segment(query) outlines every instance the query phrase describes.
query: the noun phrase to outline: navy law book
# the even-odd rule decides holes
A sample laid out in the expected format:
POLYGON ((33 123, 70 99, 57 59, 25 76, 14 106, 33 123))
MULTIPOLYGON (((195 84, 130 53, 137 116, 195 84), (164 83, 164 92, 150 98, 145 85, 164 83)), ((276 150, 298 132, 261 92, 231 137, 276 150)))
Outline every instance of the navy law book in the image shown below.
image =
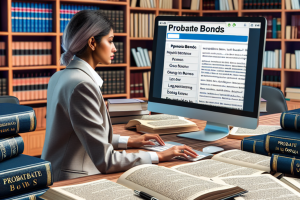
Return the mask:
POLYGON ((294 109, 296 110, 292 110, 285 112, 282 113, 280 118, 280 122, 281 126, 283 129, 287 129, 291 130, 300 131, 300 109, 294 109))
POLYGON ((14 134, 19 133, 34 131, 36 127, 36 118, 34 110, 30 107, 17 104, 5 103, 1 103, 0 106, 0 137, 2 137, 9 136, 14 134))
POLYGON ((21 154, 16 157, 4 161, 0 163, 0 199, 14 195, 23 194, 27 192, 31 192, 35 190, 44 188, 50 186, 53 182, 53 178, 51 164, 50 162, 34 157, 29 156, 21 154))
POLYGON ((267 155, 267 156, 271 155, 265 150, 265 135, 256 135, 258 136, 253 136, 244 138, 241 142, 241 150, 246 151, 263 155, 267 155))
POLYGON ((0 162, 11 158, 23 153, 24 149, 24 143, 22 137, 17 134, 9 137, 1 138, 0 139, 0 162))
POLYGON ((49 188, 44 188, 42 189, 36 190, 29 192, 28 192, 24 194, 16 195, 4 198, 5 199, 0 199, 3 200, 35 200, 42 199, 38 197, 40 196, 46 192, 49 188))
POLYGON ((277 154, 272 154, 271 161, 270 166, 271 164, 271 170, 274 171, 283 173, 287 174, 291 174, 295 176, 300 176, 300 158, 291 155, 277 154))

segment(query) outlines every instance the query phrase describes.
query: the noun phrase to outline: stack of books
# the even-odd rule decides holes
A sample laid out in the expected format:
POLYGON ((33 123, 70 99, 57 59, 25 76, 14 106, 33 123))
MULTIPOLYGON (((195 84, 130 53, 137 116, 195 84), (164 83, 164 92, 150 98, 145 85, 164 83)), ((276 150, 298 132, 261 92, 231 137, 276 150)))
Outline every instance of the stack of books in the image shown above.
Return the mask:
POLYGON ((131 7, 136 7, 151 8, 156 8, 156 0, 141 0, 139 1, 139 5, 137 5, 137 0, 131 0, 131 7))
POLYGON ((281 0, 263 0, 259 1, 255 0, 244 0, 244 9, 281 9, 281 0))
POLYGON ((285 32, 286 36, 285 35, 286 39, 300 39, 300 15, 292 15, 291 18, 291 25, 287 25, 286 28, 286 34, 285 32))
POLYGON ((298 87, 286 87, 286 91, 285 89, 286 94, 286 98, 290 100, 290 99, 299 100, 300 100, 300 88, 298 87))
POLYGON ((4 103, 0 103, 0 167, 0 177, 1 181, 0 194, 0 199, 9 200, 13 200, 18 199, 27 200, 35 199, 48 190, 48 186, 52 185, 53 181, 51 163, 38 158, 25 155, 22 154, 24 150, 24 142, 19 133, 34 131, 36 128, 36 118, 34 110, 30 107, 16 104, 4 103))
POLYGON ((40 3, 18 2, 12 2, 11 8, 12 20, 12 32, 52 32, 53 20, 52 15, 53 17, 52 8, 52 3, 40 3))
POLYGON ((0 78, 0 96, 8 95, 7 94, 7 78, 0 78))
POLYGON ((152 51, 150 51, 146 48, 137 47, 137 50, 134 48, 131 49, 132 55, 133 57, 137 67, 150 67, 152 63, 152 51))
POLYGON ((108 99, 108 109, 112 124, 127 123, 131 120, 134 119, 139 119, 143 117, 141 116, 148 115, 151 113, 147 110, 147 105, 148 105, 147 101, 145 101, 137 99, 108 99))
POLYGON ((203 0, 203 10, 238 10, 238 0, 203 0))
POLYGON ((263 67, 266 68, 281 68, 282 62, 281 63, 282 57, 282 53, 281 49, 276 49, 273 51, 266 51, 264 52, 263 61, 263 67))
POLYGON ((265 134, 261 135, 262 131, 257 132, 258 135, 253 136, 244 138, 241 143, 241 149, 247 151, 264 155, 268 155, 271 156, 271 162, 270 166, 272 171, 274 171, 289 174, 296 176, 300 176, 299 166, 300 164, 300 137, 299 133, 300 127, 300 119, 299 117, 300 113, 300 109, 296 109, 281 113, 280 122, 281 128, 279 127, 272 131, 265 134))
POLYGON ((144 37, 148 37, 152 38, 154 35, 155 16, 155 14, 149 13, 130 13, 130 37, 140 37, 138 38, 144 37))
POLYGON ((133 98, 140 97, 144 97, 148 98, 149 96, 150 78, 151 72, 149 71, 147 72, 131 72, 130 77, 130 97, 133 98))
POLYGON ((103 81, 103 86, 102 84, 101 90, 102 94, 124 94, 125 92, 125 71, 123 70, 111 70, 107 71, 101 70, 96 70, 96 71, 103 81))
POLYGON ((0 67, 3 66, 7 65, 6 64, 6 51, 5 42, 0 42, 0 67))
POLYGON ((285 63, 285 68, 288 69, 300 69, 300 50, 295 50, 295 53, 286 53, 285 58, 286 58, 285 63))
POLYGON ((280 89, 281 85, 281 82, 280 75, 263 75, 263 80, 262 85, 268 86, 275 87, 280 89))
MULTIPOLYGON (((164 9, 173 9, 173 0, 159 0, 159 8, 164 9)), ((199 6, 198 7, 199 9, 199 6)))

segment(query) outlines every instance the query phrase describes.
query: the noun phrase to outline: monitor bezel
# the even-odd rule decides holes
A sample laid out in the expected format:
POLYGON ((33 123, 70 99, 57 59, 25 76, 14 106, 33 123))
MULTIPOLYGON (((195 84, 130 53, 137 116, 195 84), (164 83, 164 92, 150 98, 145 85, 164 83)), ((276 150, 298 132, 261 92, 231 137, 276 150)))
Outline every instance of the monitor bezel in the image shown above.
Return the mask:
POLYGON ((153 49, 151 69, 151 73, 149 95, 149 101, 152 102, 165 104, 185 107, 190 108, 194 108, 202 110, 222 113, 253 118, 257 118, 259 113, 259 109, 261 93, 262 76, 263 70, 262 64, 263 60, 263 54, 265 46, 266 23, 266 19, 263 17, 194 17, 172 16, 157 16, 155 20, 155 26, 153 42, 153 49), (211 106, 193 103, 189 103, 180 101, 164 99, 160 98, 153 97, 153 84, 154 78, 153 74, 155 74, 155 69, 154 65, 156 61, 156 55, 154 52, 157 46, 158 21, 191 21, 202 22, 200 21, 207 22, 252 22, 250 23, 261 22, 260 34, 259 39, 260 37, 257 66, 258 66, 256 77, 259 77, 256 79, 255 94, 254 111, 250 112, 239 110, 232 109, 221 107, 211 106))

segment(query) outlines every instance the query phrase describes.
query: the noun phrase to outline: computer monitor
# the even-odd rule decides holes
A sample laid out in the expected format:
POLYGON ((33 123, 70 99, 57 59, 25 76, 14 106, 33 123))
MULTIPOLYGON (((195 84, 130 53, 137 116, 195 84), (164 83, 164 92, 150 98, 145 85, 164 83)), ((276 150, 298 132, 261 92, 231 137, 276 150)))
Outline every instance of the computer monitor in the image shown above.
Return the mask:
POLYGON ((258 125, 259 110, 261 91, 263 54, 265 46, 266 20, 262 17, 183 17, 157 16, 155 22, 155 29, 153 45, 153 52, 148 110, 156 112, 198 119, 207 121, 206 127, 203 131, 180 134, 179 137, 208 141, 215 141, 228 135, 228 125, 253 129, 258 125))

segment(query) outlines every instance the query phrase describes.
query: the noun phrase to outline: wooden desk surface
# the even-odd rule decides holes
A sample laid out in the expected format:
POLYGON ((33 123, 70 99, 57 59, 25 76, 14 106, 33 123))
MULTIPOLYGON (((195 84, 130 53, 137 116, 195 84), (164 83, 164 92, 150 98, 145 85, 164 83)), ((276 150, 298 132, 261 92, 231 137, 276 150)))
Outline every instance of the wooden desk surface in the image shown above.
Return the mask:
MULTIPOLYGON (((203 147, 211 145, 216 146, 222 147, 226 150, 235 149, 240 149, 241 140, 229 139, 225 138, 212 142, 205 142, 201 141, 182 138, 176 137, 177 134, 171 134, 169 135, 162 135, 161 138, 165 141, 172 141, 182 143, 187 145, 197 150, 201 151, 203 147)), ((68 180, 63 181, 55 182, 52 187, 64 186, 68 185, 77 184, 93 181, 101 179, 107 179, 116 182, 118 178, 122 175, 123 172, 118 173, 93 175, 85 177, 68 180)), ((259 125, 280 125, 280 121, 279 121, 281 113, 277 114, 262 116, 259 119, 259 125)), ((117 125, 113 125, 113 133, 118 134, 125 136, 137 136, 140 134, 134 131, 124 129, 125 124, 119 124, 117 125)), ((170 167, 181 164, 188 163, 187 161, 174 160, 176 161, 158 163, 161 166, 170 167)), ((207 122, 203 121, 194 119, 189 119, 194 122, 198 125, 200 130, 203 130, 207 122)), ((129 153, 136 152, 140 149, 129 149, 125 151, 129 153)))

